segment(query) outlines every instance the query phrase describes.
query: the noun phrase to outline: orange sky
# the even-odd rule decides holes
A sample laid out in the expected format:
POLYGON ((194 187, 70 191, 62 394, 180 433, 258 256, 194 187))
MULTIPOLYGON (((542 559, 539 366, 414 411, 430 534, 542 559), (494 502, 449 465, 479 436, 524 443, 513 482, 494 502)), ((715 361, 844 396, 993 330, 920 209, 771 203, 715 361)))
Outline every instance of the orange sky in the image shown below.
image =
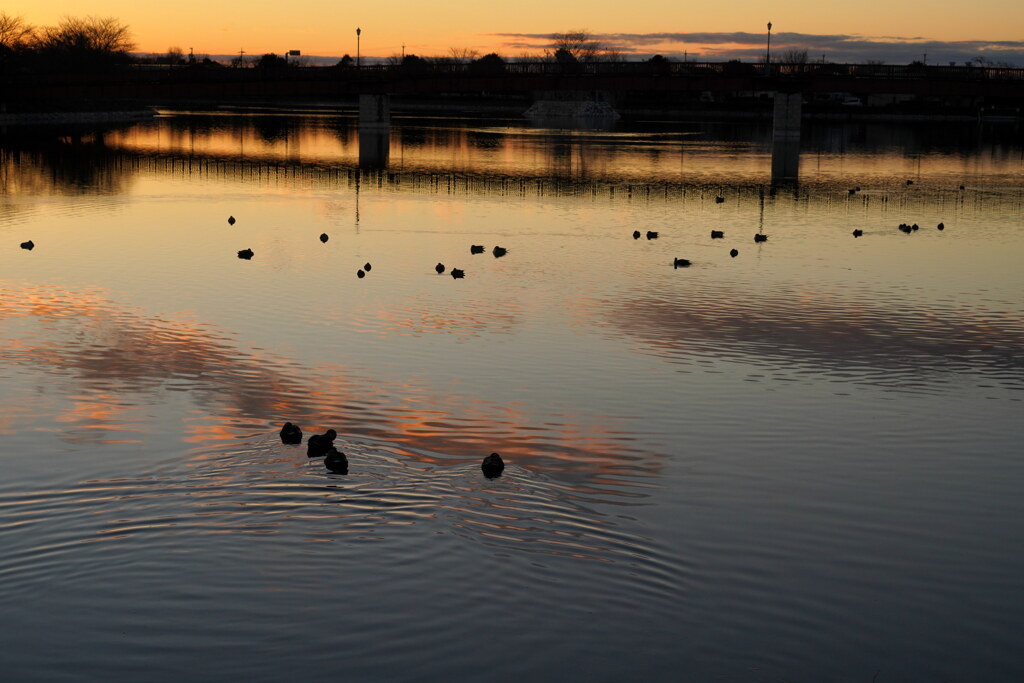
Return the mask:
MULTIPOLYGON (((237 53, 241 48, 251 55, 297 49, 308 55, 356 54, 355 27, 362 27, 362 55, 384 57, 401 52, 404 43, 406 52, 429 56, 445 54, 454 46, 517 56, 524 48, 497 34, 541 34, 583 28, 598 34, 692 33, 696 32, 764 34, 766 21, 772 20, 775 33, 846 35, 875 38, 922 38, 935 41, 1024 41, 1024 4, 1016 0, 984 0, 974 3, 863 0, 855 4, 810 5, 804 1, 784 0, 769 4, 745 0, 696 6, 658 0, 632 5, 627 13, 621 4, 602 0, 553 3, 534 0, 495 4, 453 0, 438 4, 397 0, 387 3, 346 4, 316 0, 294 4, 257 0, 235 3, 183 0, 158 3, 121 0, 97 0, 85 6, 65 0, 7 0, 2 11, 37 25, 53 24, 66 15, 114 16, 130 26, 140 51, 163 52, 172 45, 197 54, 237 53)), ((708 52, 696 43, 645 43, 644 52, 708 52)))

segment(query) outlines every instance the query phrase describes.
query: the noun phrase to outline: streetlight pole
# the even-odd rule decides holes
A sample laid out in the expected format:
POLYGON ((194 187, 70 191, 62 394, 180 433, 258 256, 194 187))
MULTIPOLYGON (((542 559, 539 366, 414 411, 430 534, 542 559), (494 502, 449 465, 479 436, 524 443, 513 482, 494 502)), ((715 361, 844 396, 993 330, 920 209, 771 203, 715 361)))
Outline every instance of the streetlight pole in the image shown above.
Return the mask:
POLYGON ((356 31, 357 39, 357 69, 360 65, 360 41, 361 29, 357 27, 356 31))
POLYGON ((770 44, 772 24, 770 21, 767 24, 767 37, 766 60, 766 75, 770 75, 770 44))

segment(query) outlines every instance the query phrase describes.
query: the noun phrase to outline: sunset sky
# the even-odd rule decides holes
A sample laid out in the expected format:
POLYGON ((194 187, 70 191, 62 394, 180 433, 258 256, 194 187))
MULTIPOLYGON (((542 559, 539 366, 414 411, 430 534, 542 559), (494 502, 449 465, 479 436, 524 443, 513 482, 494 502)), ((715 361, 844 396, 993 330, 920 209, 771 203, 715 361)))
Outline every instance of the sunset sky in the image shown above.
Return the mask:
POLYGON ((656 0, 626 6, 605 0, 556 2, 527 0, 511 3, 484 3, 455 0, 439 3, 400 0, 384 3, 345 4, 318 0, 291 3, 249 0, 243 3, 191 0, 158 3, 123 0, 97 0, 86 5, 65 0, 7 0, 1 10, 35 25, 54 25, 64 16, 114 16, 129 26, 140 51, 163 52, 173 46, 200 54, 230 54, 243 49, 251 55, 298 49, 305 55, 339 55, 356 52, 355 27, 362 27, 361 53, 371 59, 405 52, 428 56, 443 55, 454 47, 496 52, 509 57, 543 51, 550 33, 584 28, 629 57, 654 54, 715 60, 735 57, 752 60, 762 54, 767 21, 773 22, 773 49, 808 49, 814 59, 823 55, 831 61, 910 61, 927 53, 929 62, 961 61, 977 56, 1024 65, 1024 4, 1018 0, 982 0, 974 3, 864 0, 851 4, 814 4, 793 0, 768 3, 748 0, 694 5, 656 0))

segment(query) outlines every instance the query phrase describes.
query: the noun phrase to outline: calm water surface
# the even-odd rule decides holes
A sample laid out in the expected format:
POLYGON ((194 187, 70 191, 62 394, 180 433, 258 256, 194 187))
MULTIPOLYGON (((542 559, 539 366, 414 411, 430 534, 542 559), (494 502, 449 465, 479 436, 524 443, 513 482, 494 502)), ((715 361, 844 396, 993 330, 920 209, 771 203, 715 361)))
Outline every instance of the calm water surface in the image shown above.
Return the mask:
POLYGON ((0 140, 0 604, 6 626, 0 665, 6 679, 559 681, 684 680, 1010 680, 1023 678, 1024 598, 1024 410, 1024 149, 1018 129, 819 127, 805 132, 798 185, 771 185, 768 131, 747 127, 636 121, 605 132, 537 128, 521 120, 397 119, 389 141, 360 139, 352 118, 319 114, 168 112, 150 123, 98 130, 9 130, 0 140), (276 435, 287 419, 309 434, 335 427, 351 474, 336 476, 276 435), (501 451, 508 467, 500 479, 483 479, 478 462, 490 451, 501 451), (433 272, 437 262, 466 271, 464 281, 433 272))

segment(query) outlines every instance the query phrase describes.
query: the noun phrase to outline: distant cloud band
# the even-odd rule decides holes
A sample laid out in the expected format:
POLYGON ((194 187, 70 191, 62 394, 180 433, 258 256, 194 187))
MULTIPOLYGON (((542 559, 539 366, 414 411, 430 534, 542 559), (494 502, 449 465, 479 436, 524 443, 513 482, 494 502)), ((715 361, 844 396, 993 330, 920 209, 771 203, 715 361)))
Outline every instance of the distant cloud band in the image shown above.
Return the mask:
MULTIPOLYGON (((772 52, 779 55, 792 50, 807 50, 812 60, 823 57, 831 62, 862 62, 873 60, 889 63, 904 63, 922 59, 939 64, 954 62, 960 64, 981 57, 987 60, 1024 65, 1024 41, 993 40, 940 41, 917 37, 901 37, 897 36, 869 37, 839 34, 810 34, 794 32, 772 33, 772 52)), ((763 59, 766 45, 766 35, 746 32, 691 32, 664 32, 660 33, 594 33, 592 38, 607 47, 628 56, 642 57, 658 54, 680 59, 686 54, 691 59, 725 60, 732 59, 763 59)), ((496 33, 491 35, 502 40, 504 49, 537 52, 552 48, 553 33, 496 33)))

